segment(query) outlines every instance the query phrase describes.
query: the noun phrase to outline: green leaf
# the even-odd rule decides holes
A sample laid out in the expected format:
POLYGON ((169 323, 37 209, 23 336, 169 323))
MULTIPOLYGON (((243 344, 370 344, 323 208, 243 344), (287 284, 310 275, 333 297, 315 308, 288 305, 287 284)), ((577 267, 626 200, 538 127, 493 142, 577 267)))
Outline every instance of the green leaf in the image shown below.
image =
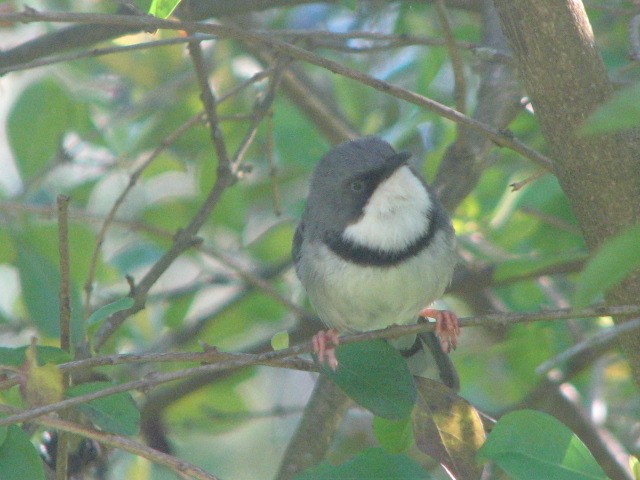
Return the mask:
POLYGON ((640 480, 640 460, 638 460, 638 457, 634 457, 632 454, 629 458, 629 467, 633 476, 636 480, 640 480))
POLYGON ((640 122, 640 82, 628 88, 619 91, 613 94, 610 99, 596 109, 588 118, 578 131, 583 135, 603 134, 637 127, 640 122))
POLYGON ((35 448, 26 433, 17 425, 10 425, 7 429, 7 434, 4 441, 0 446, 0 478, 3 480, 45 480, 45 476, 42 462, 35 448))
POLYGON ((289 336, 287 331, 283 331, 277 333, 272 336, 271 341, 271 345, 274 350, 280 350, 285 349, 289 347, 289 336))
MULTIPOLYGON (((31 322, 41 333, 50 338, 57 338, 59 334, 59 325, 60 315, 59 302, 60 274, 58 268, 36 250, 24 241, 18 239, 14 242, 17 252, 17 263, 23 300, 31 322)), ((81 314, 81 303, 77 289, 72 286, 71 291, 72 321, 71 328, 72 343, 75 343, 81 339, 83 326, 81 314)))
MULTIPOLYGON (((49 346, 36 346, 36 357, 38 365, 43 365, 48 363, 53 364, 59 364, 71 361, 71 356, 66 352, 60 348, 49 346)), ((26 352, 29 346, 24 346, 16 348, 0 347, 0 365, 9 366, 19 366, 25 363, 26 356, 26 352)))
POLYGON ((384 418, 375 416, 373 420, 373 429, 377 440, 387 453, 398 454, 407 451, 414 442, 412 425, 410 417, 400 420, 388 420, 384 418))
POLYGON ((630 469, 633 475, 635 480, 640 480, 640 460, 638 460, 638 458, 634 456, 630 456, 629 459, 629 463, 630 469))
POLYGON ((482 470, 476 459, 476 454, 486 438, 482 421, 476 409, 452 390, 439 382, 428 378, 416 377, 416 384, 418 392, 418 400, 412 414, 414 436, 417 447, 423 452, 436 460, 447 468, 455 478, 480 478, 482 470))
POLYGON ((7 128, 9 142, 20 170, 24 178, 30 178, 42 170, 55 155, 60 143, 63 134, 72 127, 76 116, 76 105, 65 90, 55 81, 49 78, 30 85, 23 91, 9 113, 7 128))
MULTIPOLYGON (((93 400, 78 406, 78 408, 103 430, 122 435, 134 435, 138 433, 140 420, 140 413, 133 399, 129 393, 123 392, 93 400)), ((70 397, 76 397, 102 390, 113 386, 113 384, 106 382, 93 382, 78 385, 68 389, 66 394, 70 397)))
POLYGON ((59 294, 60 276, 59 271, 47 258, 43 257, 40 253, 21 242, 16 242, 17 254, 17 264, 21 285, 23 299, 31 322, 44 334, 49 337, 54 338, 59 336, 59 294))
POLYGON ((153 0, 149 10, 149 14, 164 19, 170 16, 181 0, 153 0))
POLYGON ((332 480, 365 479, 422 480, 428 480, 432 478, 420 465, 410 458, 404 455, 386 454, 382 448, 370 448, 361 452, 354 458, 338 466, 333 466, 325 462, 309 469, 294 478, 297 480, 332 480))
POLYGON ((115 313, 129 308, 133 306, 135 302, 133 298, 129 297, 124 297, 108 304, 98 309, 91 314, 87 321, 87 325, 92 325, 96 324, 100 322, 111 315, 115 313))
POLYGON ((496 424, 478 454, 481 459, 492 460, 504 470, 515 480, 607 480, 605 474, 581 440, 563 424, 548 414, 530 410, 522 410, 505 414, 496 424))
POLYGON ((371 341, 341 345, 336 348, 336 356, 339 362, 337 372, 333 371, 325 365, 322 371, 352 399, 378 416, 392 420, 398 420, 408 417, 411 412, 417 395, 415 385, 406 363, 398 351, 383 340, 371 341))
POLYGON ((8 427, 3 425, 4 426, 0 426, 0 448, 5 441, 7 437, 8 433, 8 427))
POLYGON ((617 284, 630 273, 640 266, 640 224, 637 224, 604 242, 585 267, 578 281, 574 305, 576 307, 584 307, 593 301, 594 297, 606 291, 617 284))

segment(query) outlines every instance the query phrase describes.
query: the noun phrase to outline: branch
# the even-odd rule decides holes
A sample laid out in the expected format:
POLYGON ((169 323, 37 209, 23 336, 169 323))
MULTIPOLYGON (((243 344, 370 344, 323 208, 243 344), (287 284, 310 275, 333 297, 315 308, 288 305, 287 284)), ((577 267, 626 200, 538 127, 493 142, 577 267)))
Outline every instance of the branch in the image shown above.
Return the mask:
POLYGON ((35 422, 45 427, 73 434, 92 439, 99 443, 125 451, 171 469, 180 476, 187 475, 202 480, 219 480, 219 477, 212 475, 198 467, 185 461, 168 454, 159 451, 121 436, 88 428, 69 421, 62 420, 49 417, 38 418, 35 422))
MULTIPOLYGON (((70 268, 69 249, 68 226, 68 209, 70 197, 63 195, 58 195, 57 199, 58 221, 58 250, 60 262, 60 348, 68 353, 70 352, 71 326, 70 283, 70 268)), ((61 434, 58 439, 56 451, 56 479, 61 480, 67 480, 68 444, 68 436, 65 434, 61 434)), ((62 374, 62 388, 66 389, 69 384, 69 378, 68 374, 62 374)))
MULTIPOLYGON (((212 40, 218 37, 210 35, 200 35, 196 36, 191 36, 171 38, 138 43, 134 44, 92 49, 87 51, 82 51, 73 53, 47 57, 16 65, 0 68, 0 76, 12 72, 31 69, 54 64, 68 62, 86 58, 90 58, 114 54, 118 54, 136 50, 147 49, 185 43, 194 40, 212 40)), ((2 57, 2 53, 0 53, 0 60, 2 57)))
POLYGON ((553 170, 553 162, 547 157, 518 140, 510 133, 506 133, 474 119, 429 98, 399 87, 344 66, 338 62, 329 60, 302 48, 272 38, 266 35, 229 26, 194 22, 184 22, 137 16, 99 14, 38 12, 32 9, 19 13, 0 15, 0 20, 26 22, 42 21, 59 22, 93 23, 107 25, 116 24, 144 29, 165 29, 214 34, 222 37, 249 42, 255 42, 267 45, 277 51, 296 59, 318 66, 345 77, 350 78, 370 87, 397 98, 427 109, 443 117, 481 133, 499 146, 508 148, 527 158, 548 170, 553 170))
MULTIPOLYGON (((443 204, 449 211, 453 211, 476 186, 483 172, 491 163, 488 153, 493 145, 490 139, 480 132, 466 128, 458 128, 456 140, 450 145, 441 161, 433 184, 443 204)), ((477 105, 473 113, 473 118, 480 122, 490 125, 500 131, 508 126, 520 110, 519 103, 523 90, 516 77, 514 69, 510 64, 476 55, 479 60, 480 84, 477 96, 477 105)), ((502 32, 491 0, 483 0, 482 27, 483 31, 482 48, 501 52, 508 51, 507 42, 502 32)))
POLYGON ((457 47, 446 8, 444 0, 437 0, 435 4, 447 48, 451 61, 452 68, 454 76, 454 95, 456 110, 462 113, 466 113, 466 83, 464 73, 464 66, 457 47))
POLYGON ((236 180, 231 170, 231 164, 220 128, 216 108, 216 100, 208 83, 199 42, 190 42, 189 49, 201 90, 201 97, 209 125, 211 139, 217 155, 217 178, 206 199, 186 228, 177 232, 170 248, 151 268, 138 285, 132 288, 131 297, 136 301, 131 308, 118 312, 105 321, 94 337, 95 350, 98 350, 116 329, 131 315, 141 310, 144 306, 148 291, 179 255, 196 244, 200 244, 201 240, 196 238, 196 235, 218 202, 226 188, 230 187, 236 180))
POLYGON ((97 235, 96 242, 93 250, 86 281, 84 286, 85 296, 85 316, 88 317, 91 304, 91 297, 98 259, 107 231, 113 222, 117 212, 130 192, 133 188, 146 168, 165 150, 172 144, 183 134, 193 126, 202 122, 203 118, 203 114, 196 114, 185 122, 177 129, 168 136, 163 139, 155 149, 129 177, 128 184, 115 201, 105 218, 97 235))
POLYGON ((201 92, 201 99, 204 106, 209 127, 211 140, 218 158, 218 164, 217 168, 218 176, 230 176, 231 172, 231 162, 228 155, 226 146, 219 125, 217 110, 216 100, 212 90, 209 84, 208 77, 204 64, 200 42, 198 41, 193 41, 188 44, 189 51, 196 73, 201 92))
POLYGON ((276 480, 290 480, 305 469, 317 464, 323 459, 331 443, 335 431, 342 420, 347 409, 351 403, 344 392, 325 376, 321 375, 316 383, 312 394, 294 434, 290 441, 282 459, 278 472, 275 477, 276 480))
MULTIPOLYGON (((601 349, 601 347, 606 347, 611 345, 622 335, 636 329, 640 328, 640 318, 628 321, 603 330, 598 331, 597 335, 576 344, 568 348, 561 353, 539 365, 534 372, 539 375, 545 375, 562 363, 567 363, 588 351, 594 352, 601 349)), ((590 357, 597 358, 595 354, 590 357)))
POLYGON ((60 262, 60 273, 61 277, 60 290, 60 348, 70 353, 70 340, 71 336, 70 327, 71 316, 70 295, 70 268, 69 249, 68 226, 68 208, 70 197, 63 195, 58 195, 57 200, 58 224, 58 250, 60 262))
MULTIPOLYGON (((145 378, 113 386, 103 390, 27 410, 11 416, 0 419, 0 425, 22 422, 92 400, 127 391, 141 389, 148 389, 156 386, 202 373, 220 372, 262 363, 267 363, 311 352, 313 349, 311 341, 288 348, 250 356, 243 355, 227 354, 229 358, 216 363, 165 373, 152 373, 145 378)), ((575 318, 589 318, 605 316, 629 316, 640 315, 640 305, 626 305, 622 306, 599 306, 576 310, 563 309, 530 313, 498 313, 473 317, 462 318, 459 322, 461 327, 499 325, 503 326, 538 321, 554 321, 575 318)), ((435 324, 422 322, 414 325, 396 325, 384 329, 355 334, 351 334, 340 337, 340 344, 346 344, 384 338, 389 339, 435 330, 435 324)))

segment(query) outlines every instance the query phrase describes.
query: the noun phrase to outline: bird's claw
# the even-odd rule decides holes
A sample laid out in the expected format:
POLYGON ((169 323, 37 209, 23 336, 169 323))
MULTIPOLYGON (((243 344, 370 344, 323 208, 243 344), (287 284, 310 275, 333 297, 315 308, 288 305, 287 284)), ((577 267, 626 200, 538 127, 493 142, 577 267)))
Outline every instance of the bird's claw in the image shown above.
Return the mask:
POLYGON ((337 331, 333 328, 328 330, 319 332, 312 338, 313 350, 316 355, 319 362, 323 364, 326 360, 326 364, 335 372, 338 366, 338 361, 335 355, 335 347, 339 345, 339 339, 337 331))
POLYGON ((443 352, 449 353, 457 348, 457 337, 460 333, 460 329, 457 316, 453 312, 445 310, 438 310, 429 308, 425 308, 420 312, 420 316, 432 318, 436 319, 435 332, 440 339, 443 352))

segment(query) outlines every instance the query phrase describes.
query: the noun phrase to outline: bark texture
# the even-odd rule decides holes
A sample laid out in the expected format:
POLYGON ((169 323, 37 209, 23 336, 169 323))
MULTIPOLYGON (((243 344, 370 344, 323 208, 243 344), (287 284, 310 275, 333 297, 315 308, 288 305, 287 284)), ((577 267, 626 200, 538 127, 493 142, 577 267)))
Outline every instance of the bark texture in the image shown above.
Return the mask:
MULTIPOLYGON (((568 199, 582 231, 588 248, 593 251, 605 240, 640 220, 640 136, 638 131, 591 137, 579 136, 576 131, 592 111, 609 98, 613 89, 594 39, 590 24, 582 3, 576 0, 494 0, 503 28, 516 58, 521 79, 534 107, 537 118, 555 161, 555 172, 568 199)), ((640 294, 640 272, 636 271, 607 296, 609 303, 630 304, 638 302, 640 294)), ((621 345, 629 362, 636 384, 640 386, 640 332, 636 332, 621 339, 621 345)))

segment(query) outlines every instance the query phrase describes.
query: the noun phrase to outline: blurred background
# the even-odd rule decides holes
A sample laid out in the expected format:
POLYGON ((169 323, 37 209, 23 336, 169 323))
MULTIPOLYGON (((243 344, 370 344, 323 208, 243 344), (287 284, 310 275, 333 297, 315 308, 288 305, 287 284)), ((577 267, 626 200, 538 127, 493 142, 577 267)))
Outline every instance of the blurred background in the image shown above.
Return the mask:
MULTIPOLYGON (((203 343, 230 352, 265 351, 276 333, 288 331, 291 344, 309 339, 320 327, 291 268, 290 250, 293 233, 303 208, 310 172, 323 153, 336 143, 359 135, 377 135, 413 155, 412 161, 436 187, 451 215, 458 235, 461 264, 443 304, 462 317, 491 312, 521 312, 569 307, 588 252, 558 181, 536 164, 427 110, 318 67, 284 57, 263 44, 212 37, 201 42, 206 72, 216 98, 221 131, 238 180, 226 190, 198 233, 202 243, 180 255, 150 288, 145 307, 99 343, 99 354, 200 351, 203 343)), ((74 342, 82 340, 82 321, 98 308, 129 294, 130 280, 136 285, 171 245, 174 234, 190 222, 216 182, 218 161, 206 125, 197 77, 181 31, 124 34, 98 44, 82 39, 75 50, 51 51, 41 66, 0 58, 0 324, 0 346, 25 346, 35 334, 40 345, 58 345, 58 268, 56 195, 70 194, 70 240, 74 342), (144 48, 126 49, 146 41, 144 48)), ((181 18, 208 18, 289 41, 350 68, 443 103, 498 128, 507 128, 524 143, 548 155, 533 111, 516 78, 509 52, 489 2, 476 1, 395 3, 376 0, 314 3, 288 1, 267 10, 260 2, 185 2, 174 14, 181 18)), ((562 418, 582 417, 611 440, 610 446, 632 453, 640 451, 640 403, 627 366, 616 351, 583 357, 578 364, 555 364, 549 375, 535 371, 543 362, 612 325, 610 317, 590 321, 537 322, 509 327, 463 328, 459 348, 451 356, 461 378, 461 395, 482 411, 495 416, 521 405, 539 409, 570 408, 574 413, 555 411, 562 418), (550 374, 563 379, 561 387, 551 387, 550 374)), ((226 374, 204 375, 143 392, 132 392, 142 412, 142 439, 229 480, 272 477, 313 388, 315 373, 261 366, 226 374)), ((629 60, 629 19, 639 12, 632 2, 591 0, 585 4, 610 77, 621 87, 638 80, 638 62, 629 60)), ((328 458, 338 464, 374 441, 369 413, 354 406, 343 421, 328 458)), ((130 454, 111 450, 104 478, 156 479, 175 478, 172 474, 130 454)), ((0 47, 5 51, 68 26, 39 22, 2 26, 0 47)), ((114 13, 117 3, 52 0, 28 4, 43 10, 114 13)), ((97 369, 119 383, 183 364, 104 367, 97 369)), ((0 392, 3 403, 19 404, 16 388, 0 392)), ((4 2, 1 8, 22 10, 20 2, 4 2)), ((434 478, 448 478, 432 464, 434 478)), ((89 327, 88 334, 94 341, 97 327, 89 327)))

